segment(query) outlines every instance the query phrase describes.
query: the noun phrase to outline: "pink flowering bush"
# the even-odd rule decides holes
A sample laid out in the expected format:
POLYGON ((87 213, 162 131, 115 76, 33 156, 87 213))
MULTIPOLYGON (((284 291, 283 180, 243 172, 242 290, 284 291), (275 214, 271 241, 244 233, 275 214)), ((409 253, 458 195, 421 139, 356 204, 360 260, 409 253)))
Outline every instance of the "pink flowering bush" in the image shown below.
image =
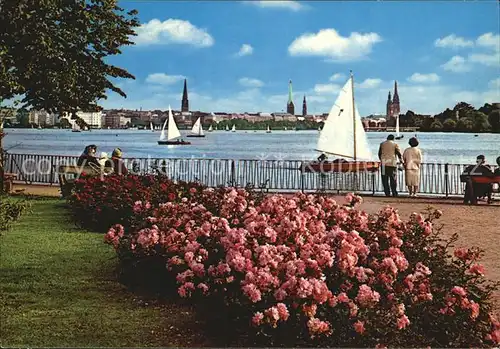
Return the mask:
POLYGON ((484 269, 478 262, 482 252, 474 249, 457 249, 452 257, 448 250, 457 237, 447 241, 441 239, 433 221, 443 213, 431 210, 426 217, 414 212, 408 221, 402 221, 395 209, 386 206, 376 215, 369 215, 358 208, 363 199, 350 193, 343 205, 328 197, 298 194, 293 197, 274 195, 255 202, 247 191, 228 188, 216 192, 207 188, 200 193, 198 202, 185 197, 177 202, 167 202, 154 208, 142 203, 136 207, 137 214, 148 212, 143 224, 128 230, 119 225, 109 230, 104 240, 114 247, 123 263, 153 261, 164 267, 160 278, 170 278, 177 283, 177 292, 181 297, 191 298, 200 305, 213 304, 215 311, 226 307, 237 325, 241 319, 252 328, 261 345, 342 346, 390 346, 485 347, 499 344, 499 322, 492 316, 490 300, 494 286, 484 279, 484 269))

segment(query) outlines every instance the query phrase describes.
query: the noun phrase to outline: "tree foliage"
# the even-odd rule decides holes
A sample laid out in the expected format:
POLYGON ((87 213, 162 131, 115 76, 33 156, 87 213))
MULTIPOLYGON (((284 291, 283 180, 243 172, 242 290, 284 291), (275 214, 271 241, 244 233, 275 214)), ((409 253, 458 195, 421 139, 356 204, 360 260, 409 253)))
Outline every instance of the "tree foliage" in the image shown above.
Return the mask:
POLYGON ((2 26, 0 33, 0 100, 6 100, 20 95, 24 106, 56 113, 70 112, 74 114, 78 109, 91 110, 99 109, 97 102, 106 98, 106 91, 110 90, 126 97, 125 93, 110 80, 114 78, 135 78, 123 69, 108 63, 110 57, 121 53, 120 47, 133 44, 129 37, 135 35, 134 28, 138 26, 137 11, 133 10, 128 12, 117 6, 117 0, 0 0, 0 22, 2 26))

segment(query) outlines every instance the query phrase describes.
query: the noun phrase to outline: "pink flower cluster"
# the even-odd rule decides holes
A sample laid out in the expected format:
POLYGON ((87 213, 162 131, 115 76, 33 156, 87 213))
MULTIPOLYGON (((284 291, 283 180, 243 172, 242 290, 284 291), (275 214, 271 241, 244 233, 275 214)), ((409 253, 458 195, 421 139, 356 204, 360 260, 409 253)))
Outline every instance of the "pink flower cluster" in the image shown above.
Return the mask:
MULTIPOLYGON (((360 336, 376 332, 374 326, 387 325, 395 331, 407 331, 412 325, 412 319, 406 311, 427 304, 428 310, 436 306, 431 278, 433 273, 423 260, 416 259, 421 245, 433 232, 432 220, 413 213, 409 222, 403 222, 394 208, 384 207, 378 215, 370 216, 356 208, 363 200, 349 193, 343 206, 331 198, 301 194, 290 197, 276 195, 268 196, 258 205, 248 198, 246 191, 228 188, 215 211, 209 211, 205 205, 186 200, 166 203, 153 210, 144 228, 124 234, 121 228, 115 227, 107 233, 105 240, 117 249, 124 248, 138 256, 162 255, 179 285, 178 292, 181 297, 207 296, 224 294, 226 299, 245 307, 254 326, 273 329, 292 320, 302 322, 312 339, 332 336, 337 329, 347 326, 360 336), (330 323, 335 314, 347 314, 344 323, 330 323)), ((467 310, 471 319, 476 319, 480 313, 479 304, 468 298, 465 289, 458 285, 447 291, 446 301, 436 313, 446 317, 458 308, 467 310)), ((472 266, 469 272, 481 275, 484 271, 480 266, 472 266)), ((213 191, 206 190, 201 195, 208 204, 213 191)), ((498 340, 498 327, 488 336, 491 341, 498 340)), ((147 203, 135 202, 134 211, 146 207, 147 203)))

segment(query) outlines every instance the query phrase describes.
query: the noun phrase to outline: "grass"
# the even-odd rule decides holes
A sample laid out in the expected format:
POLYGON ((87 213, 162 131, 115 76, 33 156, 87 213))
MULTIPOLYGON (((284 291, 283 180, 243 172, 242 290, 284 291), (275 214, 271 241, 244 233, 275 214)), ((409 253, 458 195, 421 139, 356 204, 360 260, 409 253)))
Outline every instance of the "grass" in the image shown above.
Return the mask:
POLYGON ((70 223, 64 201, 52 199, 33 201, 32 213, 25 213, 17 223, 0 237, 0 301, 1 305, 0 326, 1 346, 16 347, 86 347, 207 346, 206 340, 200 335, 199 326, 190 307, 173 302, 161 303, 144 300, 131 293, 117 281, 115 270, 117 263, 114 252, 111 247, 103 243, 103 235, 81 230, 70 223))

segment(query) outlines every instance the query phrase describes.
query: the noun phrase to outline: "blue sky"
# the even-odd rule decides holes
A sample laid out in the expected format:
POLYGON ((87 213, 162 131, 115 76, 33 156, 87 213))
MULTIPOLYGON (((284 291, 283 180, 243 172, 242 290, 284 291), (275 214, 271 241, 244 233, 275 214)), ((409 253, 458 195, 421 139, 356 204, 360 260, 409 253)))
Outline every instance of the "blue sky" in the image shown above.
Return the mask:
POLYGON ((136 81, 120 81, 128 96, 127 100, 113 94, 102 105, 107 108, 166 109, 170 103, 174 109, 179 109, 183 78, 187 77, 191 109, 204 111, 265 112, 282 111, 286 106, 288 80, 292 78, 296 110, 301 110, 303 94, 307 95, 309 111, 313 113, 328 112, 351 68, 355 75, 357 101, 361 114, 384 113, 387 94, 397 79, 403 113, 409 109, 422 113, 437 113, 463 100, 478 106, 488 102, 500 102, 500 72, 499 3, 492 1, 418 1, 318 2, 272 1, 214 2, 123 1, 120 5, 127 9, 137 8, 142 25, 134 46, 125 48, 122 55, 113 58, 112 62, 127 69, 136 76, 136 81))

